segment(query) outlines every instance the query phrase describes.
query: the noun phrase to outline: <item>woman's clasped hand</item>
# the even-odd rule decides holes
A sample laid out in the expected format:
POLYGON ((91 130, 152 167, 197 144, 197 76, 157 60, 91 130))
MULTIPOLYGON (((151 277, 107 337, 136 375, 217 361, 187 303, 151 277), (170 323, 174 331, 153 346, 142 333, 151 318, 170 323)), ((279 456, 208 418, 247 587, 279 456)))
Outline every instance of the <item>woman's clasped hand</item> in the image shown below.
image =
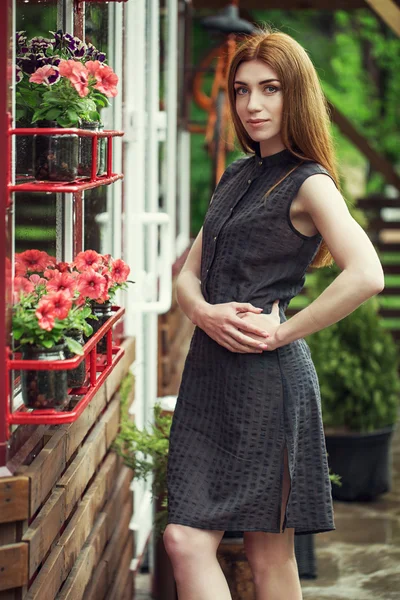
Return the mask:
POLYGON ((261 353, 266 350, 273 350, 278 346, 275 337, 275 333, 280 324, 279 309, 279 300, 275 300, 270 314, 261 314, 263 309, 248 303, 231 302, 212 305, 207 305, 207 308, 202 310, 196 321, 197 325, 219 344, 232 352, 241 353, 261 353))

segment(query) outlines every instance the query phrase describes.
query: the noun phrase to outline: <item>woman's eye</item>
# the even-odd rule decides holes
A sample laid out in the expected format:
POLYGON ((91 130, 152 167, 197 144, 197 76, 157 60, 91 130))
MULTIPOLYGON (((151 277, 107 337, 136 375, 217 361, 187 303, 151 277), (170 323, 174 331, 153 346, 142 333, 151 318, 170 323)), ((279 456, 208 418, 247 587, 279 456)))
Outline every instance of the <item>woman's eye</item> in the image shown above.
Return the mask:
POLYGON ((278 88, 275 86, 269 85, 265 87, 264 90, 272 90, 273 92, 278 91, 278 88))
POLYGON ((236 88, 236 90, 237 94, 241 95, 245 95, 244 94, 247 90, 248 89, 243 87, 240 87, 236 88))

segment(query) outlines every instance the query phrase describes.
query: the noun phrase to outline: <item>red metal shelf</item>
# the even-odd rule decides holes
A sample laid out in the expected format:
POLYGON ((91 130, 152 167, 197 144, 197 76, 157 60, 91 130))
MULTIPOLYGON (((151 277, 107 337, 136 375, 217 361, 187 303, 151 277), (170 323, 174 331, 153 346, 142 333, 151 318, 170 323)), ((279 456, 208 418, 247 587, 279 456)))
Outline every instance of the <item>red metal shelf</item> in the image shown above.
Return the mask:
MULTIPOLYGON (((10 400, 6 404, 6 416, 7 430, 11 424, 60 424, 74 422, 81 414, 124 354, 124 350, 117 346, 112 346, 112 326, 124 315, 125 309, 118 307, 111 307, 115 314, 107 320, 83 347, 83 355, 61 361, 37 360, 7 359, 7 369, 8 373, 13 370, 68 370, 76 368, 84 359, 89 361, 89 382, 87 386, 69 390, 70 395, 77 396, 82 396, 73 409, 66 411, 61 411, 53 409, 29 409, 22 404, 12 413, 10 409, 10 400), (105 335, 107 340, 107 351, 105 355, 97 355, 97 344, 105 335)), ((8 375, 7 382, 11 379, 8 375)), ((7 398, 11 397, 7 393, 7 398)))
POLYGON ((76 128, 11 128, 9 131, 10 135, 69 135, 74 134, 80 137, 92 137, 92 157, 97 157, 98 138, 107 138, 107 168, 106 175, 101 176, 97 176, 97 160, 92 160, 91 176, 83 178, 81 177, 71 182, 55 182, 34 180, 24 183, 9 183, 8 188, 10 192, 31 192, 74 193, 110 184, 123 178, 122 174, 112 173, 112 167, 113 145, 112 141, 114 137, 123 137, 124 131, 112 130, 94 131, 76 128))
POLYGON ((11 185, 9 187, 10 192, 19 192, 26 191, 33 192, 72 193, 95 188, 103 185, 107 185, 123 178, 123 174, 117 174, 113 173, 109 176, 99 176, 92 180, 88 179, 81 179, 71 183, 55 182, 30 181, 29 183, 24 183, 11 185))

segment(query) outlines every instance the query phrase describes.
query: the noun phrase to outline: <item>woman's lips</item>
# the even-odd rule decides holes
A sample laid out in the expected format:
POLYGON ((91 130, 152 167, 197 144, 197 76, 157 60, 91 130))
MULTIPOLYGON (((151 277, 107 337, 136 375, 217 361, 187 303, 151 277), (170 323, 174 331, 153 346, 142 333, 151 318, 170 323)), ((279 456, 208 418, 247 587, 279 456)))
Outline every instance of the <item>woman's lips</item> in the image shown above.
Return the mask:
POLYGON ((251 127, 258 128, 259 128, 269 122, 271 121, 269 120, 258 120, 256 121, 248 121, 248 123, 251 127))

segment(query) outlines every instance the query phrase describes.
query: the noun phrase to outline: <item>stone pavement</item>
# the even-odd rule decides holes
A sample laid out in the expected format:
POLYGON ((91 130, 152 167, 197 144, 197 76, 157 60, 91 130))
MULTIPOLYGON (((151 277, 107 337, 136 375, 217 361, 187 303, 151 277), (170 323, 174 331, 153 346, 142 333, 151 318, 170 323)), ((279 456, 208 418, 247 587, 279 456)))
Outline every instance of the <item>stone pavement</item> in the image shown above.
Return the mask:
MULTIPOLYGON (((393 479, 392 490, 374 502, 366 503, 353 503, 335 502, 335 511, 336 531, 316 535, 318 579, 309 581, 302 581, 304 600, 400 600, 400 426, 393 439, 393 479)), ((136 592, 135 600, 152 600, 149 591, 150 575, 143 573, 136 578, 136 592)))
POLYGON ((316 535, 318 570, 318 578, 313 581, 303 582, 304 600, 400 600, 400 422, 393 438, 393 474, 392 491, 383 495, 376 501, 368 503, 353 503, 335 502, 335 513, 336 531, 325 534, 316 535))

